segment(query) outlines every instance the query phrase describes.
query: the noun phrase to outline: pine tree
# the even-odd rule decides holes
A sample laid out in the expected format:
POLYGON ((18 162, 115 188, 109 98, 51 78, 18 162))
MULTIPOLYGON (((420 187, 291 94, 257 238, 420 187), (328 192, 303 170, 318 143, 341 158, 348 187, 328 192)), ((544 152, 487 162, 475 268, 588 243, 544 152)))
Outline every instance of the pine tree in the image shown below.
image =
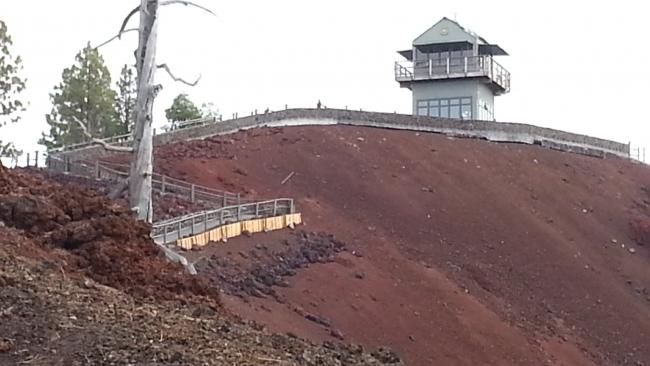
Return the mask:
MULTIPOLYGON (((13 44, 11 36, 8 33, 8 29, 5 23, 0 20, 0 127, 9 122, 16 122, 20 119, 17 113, 24 110, 23 104, 17 97, 25 89, 25 80, 21 78, 19 74, 22 69, 22 61, 20 56, 13 57, 9 49, 13 44)), ((20 154, 11 143, 0 141, 0 156, 14 156, 20 154)))
POLYGON ((124 65, 121 71, 120 78, 116 83, 117 91, 117 96, 115 104, 118 122, 119 131, 118 134, 126 134, 132 131, 134 123, 134 112, 137 89, 133 68, 127 65, 124 65))
POLYGON ((76 55, 76 63, 62 72, 62 82, 54 88, 54 92, 50 96, 53 106, 52 112, 45 117, 50 128, 49 136, 44 134, 39 143, 44 145, 49 149, 57 147, 86 141, 87 138, 80 127, 78 122, 83 122, 92 136, 98 138, 111 136, 119 133, 119 127, 114 105, 116 98, 116 93, 111 88, 111 76, 99 51, 88 45, 76 55))
POLYGON ((176 122, 180 122, 189 120, 201 118, 202 114, 198 107, 190 100, 187 94, 180 94, 174 99, 170 108, 166 109, 165 114, 167 119, 172 123, 176 122))
POLYGON ((217 120, 221 120, 222 116, 219 110, 214 103, 210 102, 206 103, 202 103, 201 110, 202 118, 214 118, 217 120))

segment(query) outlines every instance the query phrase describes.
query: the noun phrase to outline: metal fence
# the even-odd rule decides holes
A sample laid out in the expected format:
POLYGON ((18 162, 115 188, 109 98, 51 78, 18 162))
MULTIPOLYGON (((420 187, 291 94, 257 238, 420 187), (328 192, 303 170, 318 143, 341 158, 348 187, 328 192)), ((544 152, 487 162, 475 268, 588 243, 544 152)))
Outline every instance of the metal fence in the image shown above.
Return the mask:
POLYGON ((633 147, 631 145, 630 150, 630 158, 634 160, 636 160, 643 163, 647 163, 646 156, 647 158, 646 151, 646 147, 639 147, 641 146, 633 147))
MULTIPOLYGON (((239 193, 235 193, 190 183, 161 174, 154 173, 152 179, 152 189, 163 194, 173 194, 191 202, 204 201, 210 202, 218 206, 223 207, 253 202, 251 199, 243 199, 239 193)), ((129 174, 128 170, 130 166, 117 163, 73 161, 66 157, 62 158, 52 156, 48 156, 47 161, 47 167, 51 170, 93 179, 97 179, 113 181, 118 181, 127 178, 129 174)))
MULTIPOLYGON (((175 243, 178 239, 199 234, 226 224, 247 220, 290 214, 294 213, 295 209, 293 199, 283 198, 263 201, 243 200, 239 194, 189 183, 160 174, 154 174, 152 181, 153 189, 164 194, 173 194, 191 201, 204 200, 222 206, 216 209, 194 213, 154 223, 152 227, 151 237, 158 244, 163 244, 175 243)), ((49 156, 47 160, 47 167, 52 170, 93 179, 117 181, 128 177, 128 165, 116 163, 71 161, 70 159, 49 156)))
POLYGON ((47 156, 48 156, 47 152, 35 151, 33 152, 22 152, 18 155, 9 157, 2 157, 2 163, 6 166, 10 168, 23 167, 36 167, 40 168, 46 166, 47 156))

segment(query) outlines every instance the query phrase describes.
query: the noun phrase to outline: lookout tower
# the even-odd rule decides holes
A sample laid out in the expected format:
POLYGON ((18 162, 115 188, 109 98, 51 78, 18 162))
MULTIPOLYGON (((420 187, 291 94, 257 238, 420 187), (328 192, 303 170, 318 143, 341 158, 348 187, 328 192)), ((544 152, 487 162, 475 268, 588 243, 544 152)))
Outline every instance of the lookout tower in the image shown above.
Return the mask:
POLYGON ((412 49, 397 52, 407 60, 395 62, 395 78, 400 85, 412 91, 413 114, 426 116, 472 120, 494 120, 494 97, 510 92, 510 73, 494 60, 494 56, 508 55, 499 45, 489 43, 485 39, 466 29, 456 22, 445 17, 413 41, 412 49))

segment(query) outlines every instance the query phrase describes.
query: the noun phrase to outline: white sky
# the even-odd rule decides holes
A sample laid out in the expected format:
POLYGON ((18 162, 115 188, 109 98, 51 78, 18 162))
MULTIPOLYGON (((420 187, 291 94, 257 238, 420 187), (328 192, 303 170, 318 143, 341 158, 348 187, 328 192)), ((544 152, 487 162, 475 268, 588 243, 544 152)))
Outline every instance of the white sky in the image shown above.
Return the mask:
MULTIPOLYGON (((163 8, 160 25, 158 62, 165 62, 186 79, 192 79, 200 73, 203 77, 199 85, 193 88, 175 84, 161 72, 156 79, 165 86, 156 103, 155 126, 165 124, 164 111, 178 93, 187 92, 196 103, 213 102, 228 119, 233 113, 248 114, 254 109, 315 106, 319 98, 328 107, 411 113, 410 91, 399 87, 394 80, 393 63, 401 58, 395 51, 410 48, 412 40, 444 16, 457 19, 461 25, 502 46, 510 55, 498 59, 512 74, 512 92, 496 99, 496 118, 500 121, 530 123, 645 146, 650 160, 650 127, 648 114, 648 86, 650 82, 650 52, 646 24, 650 6, 643 1, 567 1, 549 0, 542 2, 485 0, 425 1, 330 0, 326 1, 292 0, 245 0, 231 1, 195 0, 218 13, 218 19, 196 9, 177 5, 163 8)), ((19 147, 27 150, 44 149, 35 143, 46 126, 44 115, 52 109, 48 95, 60 81, 62 69, 73 64, 75 54, 89 41, 95 45, 115 34, 126 13, 138 4, 138 0, 0 0, 0 18, 5 21, 14 40, 14 52, 23 56, 28 88, 23 97, 31 103, 20 124, 0 129, 2 140, 14 141, 19 147)), ((133 62, 136 34, 130 33, 120 42, 112 43, 101 50, 116 81, 121 65, 133 62)))

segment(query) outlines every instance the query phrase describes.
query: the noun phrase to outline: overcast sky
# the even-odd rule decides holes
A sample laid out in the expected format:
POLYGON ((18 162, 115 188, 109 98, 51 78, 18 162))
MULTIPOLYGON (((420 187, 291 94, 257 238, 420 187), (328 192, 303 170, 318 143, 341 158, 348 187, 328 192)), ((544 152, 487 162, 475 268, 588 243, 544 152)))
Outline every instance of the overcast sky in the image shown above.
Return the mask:
MULTIPOLYGON (((396 1, 346 0, 311 1, 307 0, 231 1, 195 0, 218 13, 216 18, 192 8, 177 5, 163 8, 160 22, 158 61, 168 63, 177 73, 189 79, 202 75, 200 84, 193 88, 176 84, 160 72, 156 80, 165 86, 156 102, 155 126, 165 124, 164 111, 178 93, 185 92, 197 103, 213 102, 227 118, 234 113, 246 114, 255 109, 294 107, 315 107, 318 98, 328 107, 411 113, 410 90, 400 88, 394 80, 393 63, 401 58, 395 51, 410 48, 411 41, 445 15, 503 48, 511 55, 497 59, 512 73, 512 93, 496 98, 495 115, 498 121, 529 123, 646 146, 650 155, 650 119, 647 114, 650 79, 650 51, 646 26, 649 10, 644 1, 631 0, 582 2, 549 0, 543 2, 483 0, 427 1, 405 0, 396 1)), ((73 63, 75 54, 88 42, 98 44, 116 33, 126 13, 140 2, 133 0, 0 0, 0 18, 6 22, 14 41, 13 50, 24 58, 24 75, 29 79, 24 97, 31 103, 20 124, 0 129, 2 139, 16 142, 19 147, 27 150, 44 149, 35 143, 46 128, 44 115, 51 110, 49 94, 60 81, 62 70, 73 63)), ((132 63, 137 41, 135 32, 101 49, 115 80, 123 63, 132 63)))

